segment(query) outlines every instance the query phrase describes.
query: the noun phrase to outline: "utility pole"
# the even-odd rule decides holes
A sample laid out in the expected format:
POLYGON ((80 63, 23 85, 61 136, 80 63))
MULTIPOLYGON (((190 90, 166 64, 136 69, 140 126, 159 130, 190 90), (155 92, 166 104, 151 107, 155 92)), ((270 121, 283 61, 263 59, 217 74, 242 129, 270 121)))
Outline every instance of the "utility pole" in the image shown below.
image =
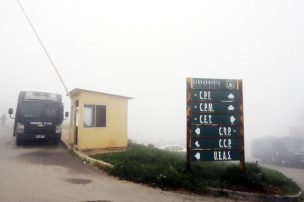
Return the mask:
POLYGON ((25 16, 33 31, 41 46, 49 60, 58 77, 66 92, 66 96, 69 96, 69 92, 56 66, 54 62, 50 56, 50 55, 47 50, 41 39, 38 34, 38 33, 32 23, 29 17, 26 13, 22 5, 19 0, 16 0, 23 13, 25 16))

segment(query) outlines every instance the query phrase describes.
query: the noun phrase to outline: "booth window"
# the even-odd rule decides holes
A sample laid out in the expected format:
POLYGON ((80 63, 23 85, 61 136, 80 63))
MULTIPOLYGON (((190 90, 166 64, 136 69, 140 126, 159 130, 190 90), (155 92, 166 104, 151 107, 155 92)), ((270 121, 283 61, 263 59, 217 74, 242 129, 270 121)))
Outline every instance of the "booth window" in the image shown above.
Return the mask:
POLYGON ((106 127, 106 106, 104 105, 84 105, 84 127, 106 127))

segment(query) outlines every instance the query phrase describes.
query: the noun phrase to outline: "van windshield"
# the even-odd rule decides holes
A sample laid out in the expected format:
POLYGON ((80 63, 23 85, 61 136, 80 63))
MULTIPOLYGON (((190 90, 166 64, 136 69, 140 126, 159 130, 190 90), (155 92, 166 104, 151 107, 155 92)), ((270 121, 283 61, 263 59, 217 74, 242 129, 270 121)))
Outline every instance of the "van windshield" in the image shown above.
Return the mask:
POLYGON ((20 104, 19 112, 22 117, 45 117, 54 118, 58 117, 60 111, 58 108, 57 103, 41 102, 24 102, 20 104))

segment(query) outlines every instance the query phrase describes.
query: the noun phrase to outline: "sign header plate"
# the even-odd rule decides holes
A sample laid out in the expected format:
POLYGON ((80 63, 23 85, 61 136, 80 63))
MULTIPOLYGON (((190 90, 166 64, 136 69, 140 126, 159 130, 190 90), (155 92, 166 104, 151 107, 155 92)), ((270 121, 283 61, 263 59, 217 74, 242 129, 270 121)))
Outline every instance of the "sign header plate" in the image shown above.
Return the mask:
POLYGON ((237 85, 237 80, 218 79, 210 79, 196 78, 192 78, 192 84, 191 88, 194 89, 205 89, 224 90, 238 90, 239 88, 238 83, 237 85))

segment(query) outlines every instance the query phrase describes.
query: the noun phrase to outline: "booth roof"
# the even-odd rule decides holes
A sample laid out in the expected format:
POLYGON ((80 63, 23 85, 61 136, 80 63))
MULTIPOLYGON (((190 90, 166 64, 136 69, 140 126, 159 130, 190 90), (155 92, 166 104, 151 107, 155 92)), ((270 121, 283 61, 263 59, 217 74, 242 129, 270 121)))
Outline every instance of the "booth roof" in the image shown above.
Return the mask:
POLYGON ((106 93, 95 91, 88 90, 76 88, 71 91, 69 93, 70 96, 74 96, 80 94, 81 92, 85 92, 97 94, 101 94, 106 95, 118 97, 128 99, 132 99, 134 98, 130 97, 118 95, 106 93))

